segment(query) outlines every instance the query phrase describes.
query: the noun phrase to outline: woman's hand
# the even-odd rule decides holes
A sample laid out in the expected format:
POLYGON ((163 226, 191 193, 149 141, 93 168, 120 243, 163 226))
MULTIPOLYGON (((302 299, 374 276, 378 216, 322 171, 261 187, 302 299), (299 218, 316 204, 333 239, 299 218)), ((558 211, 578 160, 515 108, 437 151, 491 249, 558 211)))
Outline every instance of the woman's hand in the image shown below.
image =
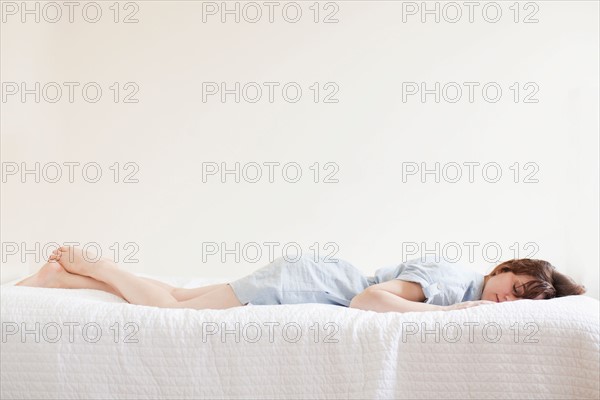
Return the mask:
POLYGON ((444 306, 444 311, 447 311, 463 309, 482 305, 491 304, 496 304, 496 302, 485 300, 481 300, 477 301, 469 301, 458 303, 451 305, 448 306, 444 306))

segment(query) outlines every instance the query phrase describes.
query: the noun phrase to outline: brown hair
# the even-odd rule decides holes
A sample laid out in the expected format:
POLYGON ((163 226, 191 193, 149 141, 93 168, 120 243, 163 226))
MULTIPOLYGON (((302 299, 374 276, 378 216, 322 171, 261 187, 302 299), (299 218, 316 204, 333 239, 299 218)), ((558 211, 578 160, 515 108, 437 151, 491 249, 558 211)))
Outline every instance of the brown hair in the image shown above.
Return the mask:
POLYGON ((547 299, 572 295, 580 295, 586 292, 585 286, 578 284, 569 277, 557 271, 553 265, 546 261, 542 260, 524 258, 526 259, 515 259, 506 261, 498 265, 488 275, 493 276, 505 272, 512 272, 516 275, 528 275, 535 278, 523 285, 523 292, 519 291, 518 297, 525 299, 533 299, 542 294, 547 299))

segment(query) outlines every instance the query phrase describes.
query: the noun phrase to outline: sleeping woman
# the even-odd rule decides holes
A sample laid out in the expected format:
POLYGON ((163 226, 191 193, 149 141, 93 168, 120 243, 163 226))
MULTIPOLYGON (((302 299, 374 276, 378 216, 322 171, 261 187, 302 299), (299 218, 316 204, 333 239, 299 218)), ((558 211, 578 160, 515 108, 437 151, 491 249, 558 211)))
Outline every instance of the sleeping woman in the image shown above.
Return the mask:
POLYGON ((121 269, 109 259, 91 262, 89 257, 76 247, 63 246, 54 251, 45 265, 35 274, 17 283, 20 286, 101 290, 117 295, 132 304, 168 308, 223 309, 248 305, 266 305, 316 303, 328 304, 378 312, 446 311, 524 299, 546 299, 586 293, 586 288, 558 271, 549 262, 535 259, 516 259, 503 262, 485 276, 468 268, 442 261, 435 261, 432 256, 378 269, 373 276, 366 276, 357 268, 342 259, 334 262, 304 256, 293 262, 280 258, 242 278, 231 282, 194 288, 177 288, 160 281, 138 276, 121 269))

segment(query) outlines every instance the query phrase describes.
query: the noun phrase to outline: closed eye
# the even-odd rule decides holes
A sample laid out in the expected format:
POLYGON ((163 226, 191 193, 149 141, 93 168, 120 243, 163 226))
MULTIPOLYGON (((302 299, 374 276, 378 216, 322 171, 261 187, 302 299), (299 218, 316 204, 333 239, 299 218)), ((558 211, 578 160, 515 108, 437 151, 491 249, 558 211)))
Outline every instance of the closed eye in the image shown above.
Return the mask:
POLYGON ((517 290, 516 287, 517 286, 513 284, 513 292, 516 296, 520 296, 520 295, 517 290))

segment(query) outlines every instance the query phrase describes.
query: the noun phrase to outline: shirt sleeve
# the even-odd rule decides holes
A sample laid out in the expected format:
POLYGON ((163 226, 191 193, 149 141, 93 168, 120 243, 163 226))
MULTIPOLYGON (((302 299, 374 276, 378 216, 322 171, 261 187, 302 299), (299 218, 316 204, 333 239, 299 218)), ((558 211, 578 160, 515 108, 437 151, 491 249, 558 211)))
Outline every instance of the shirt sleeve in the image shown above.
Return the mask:
POLYGON ((424 263, 419 259, 415 259, 406 262, 400 265, 400 270, 399 275, 393 279, 419 283, 421 285, 427 304, 444 305, 454 304, 447 291, 448 289, 442 279, 443 271, 439 264, 426 262, 424 263))

